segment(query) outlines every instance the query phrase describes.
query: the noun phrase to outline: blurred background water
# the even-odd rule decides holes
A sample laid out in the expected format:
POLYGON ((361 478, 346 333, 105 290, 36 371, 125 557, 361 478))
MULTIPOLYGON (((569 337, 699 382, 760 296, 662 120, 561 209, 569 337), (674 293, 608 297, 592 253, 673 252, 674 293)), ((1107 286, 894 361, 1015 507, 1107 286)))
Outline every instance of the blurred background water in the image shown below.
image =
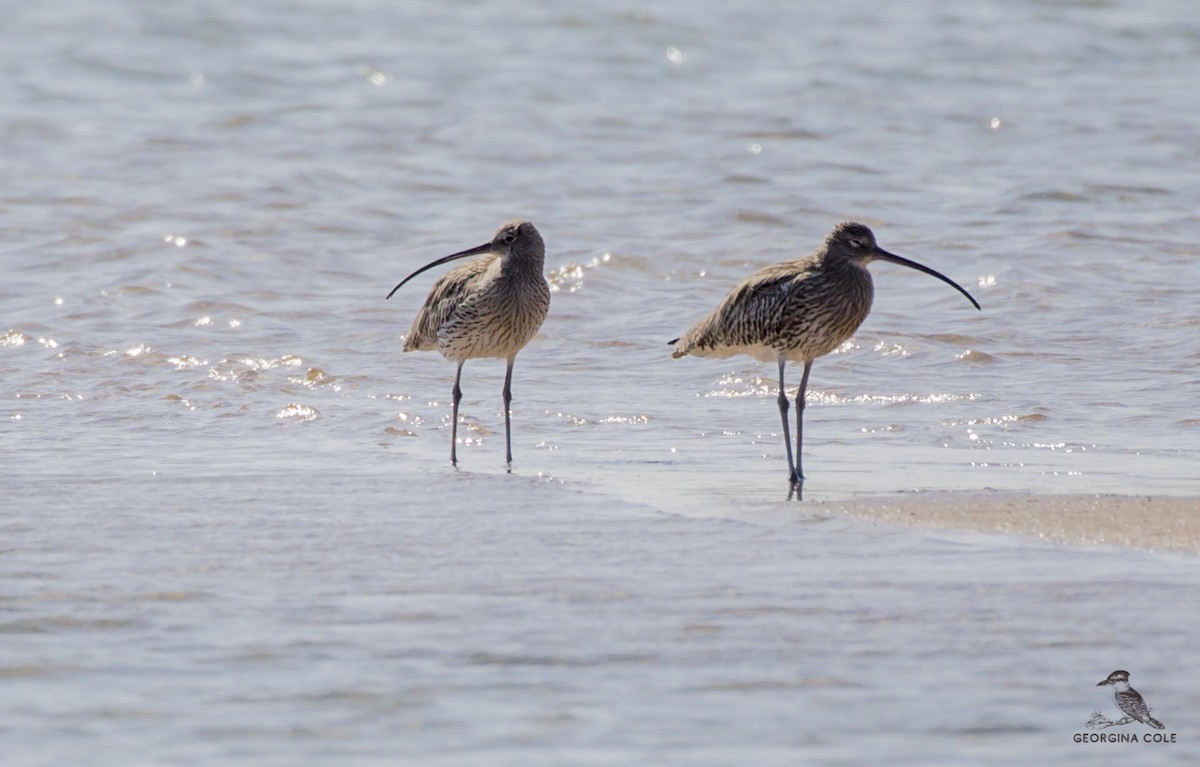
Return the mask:
MULTIPOLYGON (((751 270, 811 251, 835 222, 853 218, 873 226, 881 246, 939 269, 971 289, 984 312, 930 277, 877 263, 875 309, 853 341, 815 364, 806 419, 807 501, 947 489, 1200 496, 1200 310, 1194 296, 1200 204, 1200 20, 1188 2, 768 3, 154 3, 86 1, 9 7, 0 30, 0 453, 6 750, 21 764, 168 764, 295 763, 298 758, 433 763, 855 763, 885 748, 897 764, 1007 762, 1020 755, 1093 763, 1069 738, 1099 701, 1092 686, 1115 667, 1177 685, 1154 698, 1169 728, 1197 704, 1197 675, 1182 668, 1197 622, 1176 609, 1199 580, 1192 560, 880 529, 824 516, 820 506, 787 503, 772 367, 749 360, 670 360, 667 344, 751 270), (385 303, 387 290, 420 264, 485 240, 501 221, 531 218, 546 237, 553 306, 542 333, 518 358, 514 383, 514 476, 503 474, 502 362, 466 364, 460 472, 448 468, 450 365, 435 354, 399 354, 404 332, 435 276, 419 279, 385 303)), ((1191 742, 1148 758, 1187 764, 1191 742)))

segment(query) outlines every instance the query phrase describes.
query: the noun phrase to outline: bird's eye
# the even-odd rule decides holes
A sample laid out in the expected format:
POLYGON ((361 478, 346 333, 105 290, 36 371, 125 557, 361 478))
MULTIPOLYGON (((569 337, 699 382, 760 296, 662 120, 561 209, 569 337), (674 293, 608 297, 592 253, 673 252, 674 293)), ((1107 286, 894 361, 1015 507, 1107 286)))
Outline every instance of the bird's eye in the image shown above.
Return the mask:
POLYGON ((511 243, 515 241, 516 237, 515 233, 509 231, 503 238, 504 243, 511 243))
POLYGON ((855 249, 861 249, 864 245, 863 241, 857 238, 852 238, 848 241, 850 246, 855 249))

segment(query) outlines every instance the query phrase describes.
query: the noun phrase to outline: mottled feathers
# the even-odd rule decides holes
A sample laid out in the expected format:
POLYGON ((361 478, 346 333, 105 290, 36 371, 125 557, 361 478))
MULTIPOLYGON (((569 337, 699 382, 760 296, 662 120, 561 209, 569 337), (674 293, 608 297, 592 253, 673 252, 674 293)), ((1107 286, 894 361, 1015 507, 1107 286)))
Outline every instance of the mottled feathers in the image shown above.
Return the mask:
POLYGON ((830 352, 851 336, 867 316, 873 297, 872 279, 865 268, 844 260, 827 259, 823 252, 808 257, 766 267, 751 275, 733 288, 712 312, 675 341, 674 358, 688 355, 720 357, 747 354, 763 360, 775 361, 781 355, 791 361, 809 361, 830 352))
POLYGON ((551 293, 543 275, 544 249, 540 236, 530 222, 510 222, 498 231, 492 242, 495 249, 447 272, 436 281, 423 305, 416 315, 404 344, 404 351, 437 350, 452 361, 485 357, 512 358, 535 336, 548 312, 551 293), (507 236, 515 237, 512 242, 504 242, 507 236))

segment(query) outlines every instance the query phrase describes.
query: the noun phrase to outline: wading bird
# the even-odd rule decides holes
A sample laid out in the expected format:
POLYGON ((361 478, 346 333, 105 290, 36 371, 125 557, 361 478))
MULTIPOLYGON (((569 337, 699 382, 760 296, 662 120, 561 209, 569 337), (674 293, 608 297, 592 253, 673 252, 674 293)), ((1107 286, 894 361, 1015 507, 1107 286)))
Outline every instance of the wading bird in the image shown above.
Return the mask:
POLYGON ((779 373, 779 405, 788 460, 789 476, 793 484, 804 481, 801 456, 803 414, 808 380, 814 359, 829 353, 851 337, 869 313, 873 297, 873 281, 866 267, 871 261, 880 260, 902 265, 927 273, 951 285, 968 298, 977 310, 981 307, 967 291, 942 273, 878 248, 872 231, 860 223, 846 222, 835 227, 818 250, 811 255, 764 268, 737 284, 711 313, 673 342, 675 359, 688 355, 722 358, 745 353, 764 361, 777 361, 779 373), (796 398, 796 447, 794 461, 789 431, 788 413, 789 405, 784 386, 784 367, 788 360, 805 363, 796 398))
POLYGON ((511 471, 511 381, 515 356, 537 333, 548 311, 551 293, 543 274, 545 248, 541 236, 532 223, 518 219, 502 225, 488 243, 439 259, 420 268, 404 279, 388 294, 387 299, 412 278, 431 268, 456 260, 473 256, 481 257, 448 272, 436 281, 413 323, 402 351, 439 350, 446 359, 458 363, 452 395, 452 432, 451 463, 457 465, 456 447, 459 404, 462 396, 460 381, 464 361, 478 358, 500 358, 508 360, 503 392, 506 445, 506 463, 511 471))

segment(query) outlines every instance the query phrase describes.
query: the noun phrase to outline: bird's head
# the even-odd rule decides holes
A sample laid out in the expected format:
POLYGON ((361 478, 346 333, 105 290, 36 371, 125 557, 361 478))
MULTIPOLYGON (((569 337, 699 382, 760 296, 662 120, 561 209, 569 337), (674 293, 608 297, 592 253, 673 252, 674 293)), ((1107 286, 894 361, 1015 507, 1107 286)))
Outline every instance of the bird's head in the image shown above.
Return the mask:
POLYGON ((432 268, 457 260, 473 256, 492 254, 500 256, 507 264, 511 258, 516 258, 518 263, 525 262, 533 263, 539 271, 544 258, 544 244, 540 234, 531 222, 523 220, 515 220, 504 224, 498 229, 489 242, 436 260, 416 270, 394 287, 386 298, 390 298, 397 290, 414 277, 432 268))
POLYGON ((878 248, 873 232, 865 225, 855 222, 845 222, 838 225, 827 235, 825 244, 828 254, 854 261, 861 264, 865 264, 880 257, 878 248))
POLYGON ((1127 683, 1130 677, 1129 672, 1122 670, 1115 670, 1106 679, 1095 686, 1103 686, 1117 684, 1122 682, 1127 683))
POLYGON ((524 220, 513 220, 502 225, 496 232, 486 249, 503 257, 508 255, 544 257, 544 243, 539 232, 531 222, 524 220))
POLYGON ((886 251, 877 245, 873 232, 865 225, 855 222, 845 222, 836 226, 826 238, 825 249, 827 257, 846 260, 855 265, 863 268, 872 261, 881 260, 905 266, 925 273, 945 282, 960 292, 979 310, 981 306, 966 290, 949 278, 937 271, 918 263, 886 251))

